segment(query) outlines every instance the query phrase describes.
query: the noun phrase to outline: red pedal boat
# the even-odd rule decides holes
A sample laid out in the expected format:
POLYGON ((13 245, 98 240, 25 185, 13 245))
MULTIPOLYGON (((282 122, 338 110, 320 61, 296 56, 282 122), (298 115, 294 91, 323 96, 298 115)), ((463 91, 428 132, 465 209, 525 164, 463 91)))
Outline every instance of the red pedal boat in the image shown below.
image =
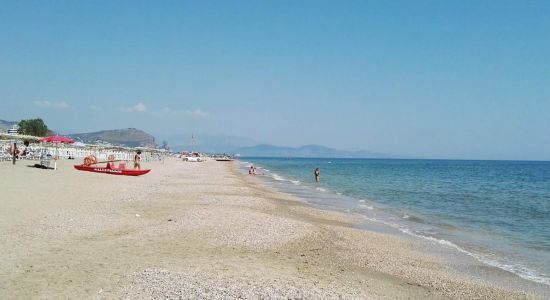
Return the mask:
POLYGON ((134 176, 138 176, 146 174, 151 171, 151 169, 137 170, 121 168, 115 168, 108 165, 106 167, 102 167, 91 165, 92 166, 80 165, 74 165, 74 168, 81 171, 95 172, 100 173, 115 175, 134 176))

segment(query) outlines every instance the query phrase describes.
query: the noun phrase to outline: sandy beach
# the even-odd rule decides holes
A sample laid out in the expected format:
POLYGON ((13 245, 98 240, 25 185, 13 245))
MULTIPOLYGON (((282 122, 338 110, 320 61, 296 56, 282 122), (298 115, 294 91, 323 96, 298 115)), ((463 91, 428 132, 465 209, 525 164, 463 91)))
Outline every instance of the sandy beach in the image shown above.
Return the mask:
POLYGON ((139 177, 114 176, 76 171, 72 168, 73 161, 61 161, 56 171, 26 167, 32 162, 20 161, 15 167, 7 163, 1 164, 0 257, 0 299, 119 299, 447 299, 511 299, 544 298, 525 290, 492 284, 458 272, 436 256, 428 254, 416 241, 392 235, 361 230, 356 226, 363 221, 355 215, 317 209, 294 197, 268 188, 257 177, 241 174, 235 162, 185 163, 171 158, 162 163, 146 163, 144 167, 153 169, 152 173, 139 177))

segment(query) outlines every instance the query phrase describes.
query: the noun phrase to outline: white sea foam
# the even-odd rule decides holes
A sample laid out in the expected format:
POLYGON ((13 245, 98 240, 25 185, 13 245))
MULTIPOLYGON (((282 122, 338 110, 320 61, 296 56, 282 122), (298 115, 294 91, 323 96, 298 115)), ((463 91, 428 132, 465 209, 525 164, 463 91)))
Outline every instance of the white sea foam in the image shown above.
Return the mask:
POLYGON ((291 182, 296 185, 300 185, 300 181, 298 180, 292 180, 291 182))
POLYGON ((543 284, 550 285, 550 278, 545 275, 547 274, 540 274, 520 264, 514 264, 501 261, 488 257, 489 256, 496 256, 493 254, 483 255, 469 251, 448 240, 435 238, 435 237, 425 235, 414 232, 410 228, 397 224, 378 219, 376 218, 363 216, 363 218, 369 221, 379 223, 396 229, 404 233, 415 237, 420 238, 454 249, 459 252, 467 255, 482 263, 513 273, 524 279, 543 284))
MULTIPOLYGON (((485 264, 502 269, 515 274, 524 279, 548 285, 550 285, 550 278, 546 277, 545 274, 538 274, 534 271, 520 264, 514 264, 508 263, 487 257, 486 255, 482 255, 478 253, 471 252, 447 240, 435 238, 435 237, 418 234, 405 227, 399 226, 399 230, 407 234, 424 239, 428 240, 432 242, 452 248, 473 258, 485 264)), ((494 256, 494 254, 489 254, 488 256, 494 256)))
POLYGON ((371 210, 375 209, 371 206, 363 204, 360 204, 359 207, 370 210, 371 210))
POLYGON ((368 221, 379 223, 390 226, 390 227, 394 227, 391 224, 387 223, 377 219, 378 218, 370 217, 363 216, 364 219, 368 221))
POLYGON ((360 199, 359 202, 364 203, 365 203, 365 200, 364 199, 360 199))
MULTIPOLYGON (((545 274, 537 274, 537 272, 517 263, 509 263, 493 258, 496 254, 492 253, 484 255, 477 253, 471 252, 450 241, 443 239, 439 239, 432 236, 426 235, 412 231, 410 228, 397 224, 370 217, 363 216, 366 220, 382 224, 398 230, 404 233, 415 237, 420 238, 454 249, 459 252, 474 258, 475 259, 480 262, 515 274, 524 279, 543 284, 550 285, 550 278, 545 274)), ((410 216, 405 214, 403 218, 410 218, 410 216)), ((437 233, 435 230, 433 233, 437 233)), ((426 234, 430 234, 427 231, 426 234)))
POLYGON ((279 181, 285 181, 287 180, 283 177, 275 173, 270 174, 272 175, 271 177, 276 180, 279 181))
POLYGON ((319 187, 317 187, 316 190, 322 192, 326 192, 327 190, 323 188, 319 187))

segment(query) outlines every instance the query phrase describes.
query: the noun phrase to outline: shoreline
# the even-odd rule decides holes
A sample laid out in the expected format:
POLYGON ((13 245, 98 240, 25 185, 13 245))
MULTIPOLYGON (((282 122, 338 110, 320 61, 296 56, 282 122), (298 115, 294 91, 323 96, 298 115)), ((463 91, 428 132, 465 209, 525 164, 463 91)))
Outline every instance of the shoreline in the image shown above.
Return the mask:
POLYGON ((203 163, 186 163, 170 158, 165 164, 151 163, 144 166, 154 168, 150 174, 136 178, 113 176, 73 171, 70 161, 61 161, 59 170, 54 171, 4 165, 0 178, 6 185, 1 205, 6 208, 0 216, 0 226, 4 242, 0 247, 0 297, 5 298, 141 298, 284 298, 399 298, 428 299, 451 298, 518 299, 544 297, 482 282, 454 270, 442 260, 426 253, 414 240, 358 229, 361 220, 345 213, 318 209, 291 195, 272 190, 255 178, 240 173, 236 164, 211 161, 203 163))
MULTIPOLYGON (((495 256, 497 248, 476 248, 480 245, 471 244, 470 240, 459 240, 457 233, 452 232, 455 236, 441 234, 440 230, 450 229, 457 230, 462 237, 473 234, 477 238, 482 237, 457 227, 445 223, 441 220, 434 222, 430 220, 428 216, 423 215, 416 211, 399 209, 387 205, 383 205, 372 199, 345 194, 333 186, 324 185, 320 187, 295 174, 288 174, 272 165, 265 166, 260 163, 257 167, 265 172, 260 177, 263 183, 283 193, 288 193, 302 198, 309 204, 319 208, 360 215, 364 219, 362 228, 368 231, 374 231, 413 238, 435 246, 445 248, 447 255, 456 260, 458 255, 464 255, 485 267, 494 267, 500 272, 511 273, 519 278, 515 284, 520 288, 526 285, 533 289, 538 289, 548 293, 550 286, 547 278, 541 270, 530 269, 523 266, 521 262, 515 262, 509 258, 495 256), (481 249, 486 251, 477 251, 481 249)), ((259 163, 253 160, 249 163, 246 159, 240 162, 243 166, 259 163)), ((507 281, 507 285, 514 284, 513 279, 507 281)), ((440 254, 445 251, 439 249, 434 251, 440 254)), ((501 278, 494 278, 497 282, 501 278)), ((464 257, 458 259, 465 261, 464 257)), ((467 263, 473 265, 472 261, 467 263)))
MULTIPOLYGON (((505 286, 511 290, 535 297, 540 294, 547 298, 550 293, 550 288, 545 284, 528 279, 502 268, 487 263, 474 256, 476 255, 469 252, 452 243, 448 244, 442 244, 440 240, 405 232, 399 229, 378 220, 374 221, 356 212, 350 212, 347 208, 344 212, 341 207, 328 206, 324 204, 313 203, 296 195, 293 195, 291 191, 281 188, 266 181, 265 176, 271 176, 267 174, 260 174, 264 176, 257 177, 259 184, 266 186, 277 193, 289 194, 294 197, 296 197, 307 206, 315 209, 321 212, 341 214, 354 220, 352 228, 371 233, 376 233, 396 237, 408 241, 412 241, 416 247, 433 258, 437 258, 440 262, 467 279, 478 281, 493 287, 501 287, 505 286)), ((287 181, 296 184, 293 180, 287 179, 278 175, 277 178, 269 178, 278 181, 287 181)), ((239 171, 241 175, 246 176, 246 168, 239 171)), ((246 164, 246 161, 238 161, 242 164, 246 164)), ((352 196, 343 196, 348 198, 353 198, 352 196)), ((334 194, 340 197, 343 194, 334 194)), ((322 189, 323 193, 328 191, 322 189)))

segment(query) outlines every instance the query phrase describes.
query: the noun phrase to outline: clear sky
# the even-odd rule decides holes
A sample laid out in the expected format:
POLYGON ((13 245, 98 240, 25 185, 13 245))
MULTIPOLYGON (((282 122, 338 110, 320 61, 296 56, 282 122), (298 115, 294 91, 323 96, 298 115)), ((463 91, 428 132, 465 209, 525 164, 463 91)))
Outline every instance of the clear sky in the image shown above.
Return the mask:
POLYGON ((50 127, 63 133, 81 132, 130 127, 136 127, 161 136, 186 137, 189 133, 238 136, 283 146, 317 144, 349 150, 361 149, 401 156, 429 158, 518 159, 550 160, 550 1, 291 1, 0 1, 0 119, 11 120, 41 116, 50 127))

